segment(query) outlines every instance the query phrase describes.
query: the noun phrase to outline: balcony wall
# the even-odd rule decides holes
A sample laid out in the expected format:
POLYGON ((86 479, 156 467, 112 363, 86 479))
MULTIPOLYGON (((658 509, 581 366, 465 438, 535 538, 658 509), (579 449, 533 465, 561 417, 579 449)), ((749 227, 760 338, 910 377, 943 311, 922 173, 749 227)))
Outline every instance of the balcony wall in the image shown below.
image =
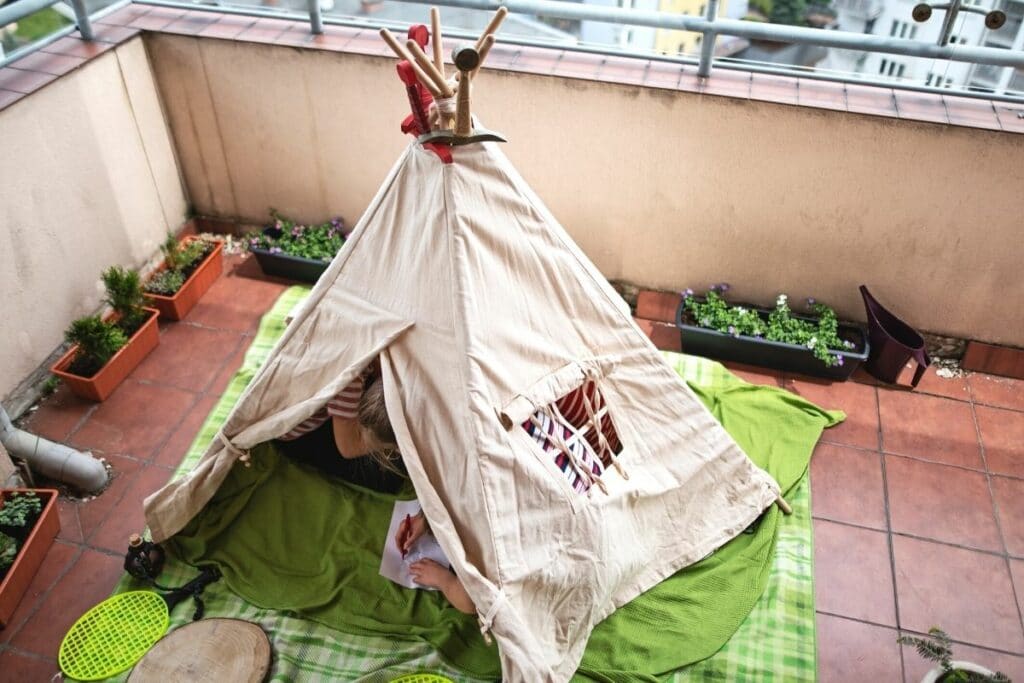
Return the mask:
MULTIPOLYGON (((834 304, 845 316, 864 319, 856 285, 867 282, 879 297, 923 330, 1024 346, 1024 278, 1020 278, 1024 135, 706 95, 492 70, 478 80, 476 110, 487 124, 507 135, 506 153, 605 275, 660 287, 704 286, 726 279, 739 299, 770 303, 781 290, 798 299, 811 295, 834 304)), ((304 221, 340 214, 354 223, 405 143, 397 128, 408 107, 390 58, 160 34, 148 43, 192 202, 199 212, 260 222, 270 206, 304 221)))
POLYGON ((4 152, 0 170, 0 291, 4 292, 3 338, 0 342, 0 397, 6 396, 61 343, 63 330, 73 318, 95 312, 102 298, 101 270, 113 264, 137 267, 154 254, 166 230, 180 226, 188 209, 168 130, 142 40, 138 38, 104 54, 0 112, 0 143, 4 152))
MULTIPOLYGON (((782 290, 796 299, 811 295, 834 304, 844 317, 863 318, 855 287, 863 281, 920 329, 1024 347, 1024 278, 1020 278, 1024 135, 728 97, 493 69, 478 79, 476 110, 487 124, 507 135, 506 153, 605 275, 650 286, 699 288, 726 279, 738 299, 768 303, 782 290)), ((98 307, 98 272, 112 263, 137 266, 153 255, 164 232, 181 224, 190 205, 201 214, 261 223, 271 206, 305 221, 340 215, 354 223, 407 141, 397 130, 408 106, 389 57, 147 32, 0 111, 0 129, 8 161, 0 170, 4 201, 0 216, 0 283, 6 294, 6 342, 0 345, 0 397, 7 394, 57 347, 67 322, 98 307)))

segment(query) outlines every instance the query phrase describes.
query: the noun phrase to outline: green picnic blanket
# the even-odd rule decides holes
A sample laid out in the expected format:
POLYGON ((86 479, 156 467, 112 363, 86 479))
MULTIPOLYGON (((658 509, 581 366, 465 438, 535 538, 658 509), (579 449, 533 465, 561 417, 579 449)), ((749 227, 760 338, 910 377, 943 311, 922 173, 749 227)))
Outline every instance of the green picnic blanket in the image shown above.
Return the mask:
MULTIPOLYGON (((811 535, 807 478, 801 476, 820 429, 842 418, 840 413, 826 413, 779 390, 746 390, 747 385, 717 363, 701 358, 665 353, 667 359, 751 455, 759 433, 773 433, 772 446, 761 453, 770 471, 775 466, 795 513, 784 517, 770 510, 749 534, 742 535, 710 558, 670 579, 614 614, 595 629, 579 677, 612 681, 660 678, 674 681, 764 678, 774 673, 787 680, 815 681, 811 535), (667 585, 689 572, 693 577, 690 590, 715 592, 717 586, 742 586, 737 596, 715 594, 716 603, 702 605, 667 585), (749 572, 728 570, 730 553, 754 560, 756 566, 749 572), (765 418, 761 429, 742 426, 753 411, 765 418), (706 658, 682 669, 671 664, 703 654, 706 658), (685 618, 712 618, 687 630, 685 618), (757 396, 770 396, 772 406, 760 405, 757 396), (707 658, 734 631, 734 635, 718 652, 707 658), (787 452, 799 449, 799 457, 787 458, 787 452), (720 610, 728 614, 726 619, 715 618, 720 610), (751 580, 736 580, 745 573, 751 580), (651 647, 652 642, 672 647, 651 647)), ((321 621, 322 616, 260 606, 264 600, 249 600, 229 588, 239 576, 206 588, 207 615, 245 619, 260 624, 271 638, 275 655, 269 681, 387 681, 406 672, 433 671, 462 682, 482 680, 450 666, 444 660, 475 666, 477 659, 460 660, 458 649, 475 651, 476 631, 464 637, 463 625, 441 633, 432 626, 462 618, 425 591, 414 591, 402 610, 420 632, 403 631, 409 638, 381 634, 379 621, 346 601, 361 617, 346 616, 346 628, 331 628, 321 621)), ((285 316, 309 291, 298 286, 286 291, 265 318, 241 368, 203 427, 178 471, 179 476, 192 468, 283 331, 285 316)), ((265 532, 286 516, 306 519, 303 496, 288 495, 286 505, 278 501, 277 514, 264 518, 265 532)), ((166 584, 185 583, 196 571, 172 555, 160 580, 166 584)), ((290 549, 321 532, 305 526, 287 540, 290 549)), ((172 613, 172 628, 187 622, 191 611, 183 607, 172 613)), ((275 458, 253 457, 254 480, 275 458)), ((370 545, 357 566, 375 552, 374 574, 380 554, 370 545)), ((139 588, 126 575, 117 591, 139 588)), ((277 587, 274 592, 308 596, 312 591, 286 592, 277 587)), ((301 477, 303 469, 291 466, 301 477)), ((382 533, 373 536, 382 543, 382 533)))

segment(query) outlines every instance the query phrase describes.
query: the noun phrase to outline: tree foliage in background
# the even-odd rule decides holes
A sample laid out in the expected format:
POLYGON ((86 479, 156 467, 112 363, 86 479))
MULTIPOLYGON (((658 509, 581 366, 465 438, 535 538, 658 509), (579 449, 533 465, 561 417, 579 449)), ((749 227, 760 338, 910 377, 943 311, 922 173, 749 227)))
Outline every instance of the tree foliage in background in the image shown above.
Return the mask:
POLYGON ((806 0, 772 0, 772 7, 769 16, 771 22, 774 23, 790 25, 803 25, 805 22, 806 8, 806 0))

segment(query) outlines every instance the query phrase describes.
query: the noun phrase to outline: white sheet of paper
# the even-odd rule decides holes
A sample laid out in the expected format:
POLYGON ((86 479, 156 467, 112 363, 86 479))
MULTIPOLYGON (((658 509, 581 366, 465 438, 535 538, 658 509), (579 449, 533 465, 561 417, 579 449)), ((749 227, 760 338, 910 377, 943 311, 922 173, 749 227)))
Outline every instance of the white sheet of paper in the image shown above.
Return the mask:
POLYGON ((422 510, 417 500, 410 501, 396 501, 381 560, 380 574, 400 585, 410 588, 437 590, 416 584, 409 572, 411 563, 424 558, 432 559, 448 569, 450 564, 434 537, 428 533, 418 539, 404 559, 395 541, 399 526, 407 515, 414 516, 422 510))

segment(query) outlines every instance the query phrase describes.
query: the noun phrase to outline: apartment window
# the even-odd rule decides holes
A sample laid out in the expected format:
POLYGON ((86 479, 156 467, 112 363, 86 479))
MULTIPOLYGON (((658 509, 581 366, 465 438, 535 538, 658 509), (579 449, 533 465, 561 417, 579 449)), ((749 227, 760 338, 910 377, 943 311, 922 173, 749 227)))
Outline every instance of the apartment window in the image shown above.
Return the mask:
POLYGON ((912 38, 916 32, 916 27, 911 27, 909 23, 907 22, 897 20, 893 20, 890 33, 891 37, 905 38, 909 37, 912 38))
POLYGON ((884 59, 880 62, 879 75, 894 77, 902 77, 905 72, 905 65, 892 60, 884 59))

